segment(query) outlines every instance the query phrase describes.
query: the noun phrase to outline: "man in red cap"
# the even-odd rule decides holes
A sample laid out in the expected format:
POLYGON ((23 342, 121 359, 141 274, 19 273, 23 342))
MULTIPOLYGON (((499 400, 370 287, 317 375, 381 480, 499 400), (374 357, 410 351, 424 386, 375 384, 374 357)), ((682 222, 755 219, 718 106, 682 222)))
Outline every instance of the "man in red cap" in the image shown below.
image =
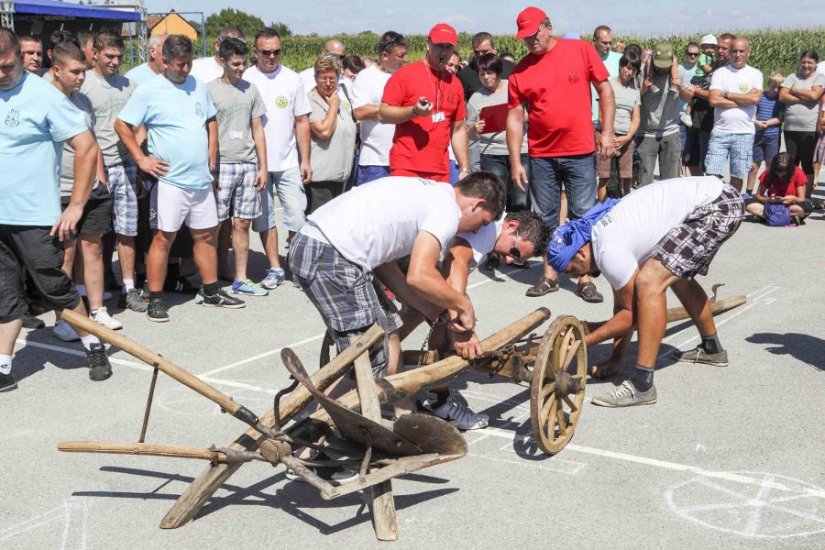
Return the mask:
MULTIPOLYGON (((552 230, 558 226, 562 183, 567 194, 570 219, 578 219, 595 204, 597 189, 594 153, 611 158, 616 148, 613 142, 614 96, 608 80, 609 74, 593 45, 581 40, 555 39, 552 34, 552 26, 545 12, 536 7, 527 7, 517 17, 518 32, 516 37, 525 41, 530 53, 518 63, 509 79, 508 99, 507 138, 512 178, 516 185, 525 190, 529 183, 535 209, 552 230), (594 144, 594 129, 591 114, 591 82, 598 94, 602 128, 598 143, 594 144), (529 109, 528 147, 531 179, 527 182, 527 172, 521 162, 521 147, 525 117, 525 108, 529 109)), ((559 289, 558 273, 545 262, 544 272, 536 284, 527 291, 527 296, 541 296, 559 289)), ((579 277, 576 294, 588 302, 601 302, 603 298, 587 274, 579 277)))
POLYGON ((390 173, 394 176, 416 176, 446 183, 450 182, 450 163, 447 149, 451 142, 462 179, 469 173, 467 133, 464 123, 466 111, 463 99, 463 88, 459 80, 445 68, 457 45, 457 33, 452 27, 444 23, 438 23, 429 32, 426 47, 428 51, 424 60, 401 67, 390 77, 385 87, 378 115, 380 122, 396 125, 390 156, 390 173))

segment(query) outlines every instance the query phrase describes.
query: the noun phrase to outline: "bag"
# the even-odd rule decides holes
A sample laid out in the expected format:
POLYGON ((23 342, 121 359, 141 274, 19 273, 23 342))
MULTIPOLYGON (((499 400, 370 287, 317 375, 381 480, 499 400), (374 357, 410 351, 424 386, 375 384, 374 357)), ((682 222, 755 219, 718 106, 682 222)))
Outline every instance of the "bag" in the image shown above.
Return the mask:
POLYGON ((788 226, 791 222, 791 218, 789 212, 789 207, 784 204, 770 203, 764 205, 764 214, 767 225, 772 226, 788 226))

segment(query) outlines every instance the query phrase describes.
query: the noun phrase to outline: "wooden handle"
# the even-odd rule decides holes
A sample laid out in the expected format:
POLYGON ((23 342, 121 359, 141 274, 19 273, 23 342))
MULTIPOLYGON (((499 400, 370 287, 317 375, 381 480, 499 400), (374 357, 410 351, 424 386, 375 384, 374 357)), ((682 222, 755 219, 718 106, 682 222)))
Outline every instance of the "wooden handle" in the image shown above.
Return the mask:
POLYGON ((221 462, 245 462, 245 460, 228 456, 223 452, 206 449, 169 445, 138 443, 126 443, 102 441, 65 441, 58 444, 58 450, 65 452, 147 455, 169 457, 207 460, 221 462))
POLYGON ((214 402, 232 415, 237 417, 248 410, 235 402, 231 398, 187 371, 181 368, 157 354, 122 335, 70 310, 64 309, 61 318, 75 327, 94 335, 106 342, 123 350, 151 366, 155 367, 172 378, 214 402))

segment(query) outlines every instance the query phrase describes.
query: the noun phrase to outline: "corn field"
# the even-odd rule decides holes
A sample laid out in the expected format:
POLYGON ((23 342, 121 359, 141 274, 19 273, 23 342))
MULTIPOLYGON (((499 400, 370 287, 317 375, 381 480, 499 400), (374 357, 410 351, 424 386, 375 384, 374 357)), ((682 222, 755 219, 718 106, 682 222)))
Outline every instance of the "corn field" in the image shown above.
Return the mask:
MULTIPOLYGON (((807 29, 746 31, 733 33, 748 39, 751 45, 749 64, 761 70, 766 78, 771 72, 778 71, 789 74, 798 68, 798 59, 801 52, 810 49, 816 50, 820 55, 820 60, 825 59, 825 27, 807 29)), ((283 53, 282 62, 297 71, 311 66, 322 49, 326 36, 289 36, 282 40, 283 53)), ((643 47, 654 47, 657 42, 671 42, 681 61, 685 47, 689 41, 699 41, 701 35, 649 38, 614 36, 614 43, 620 41, 626 44, 636 43, 643 47)), ((345 44, 348 53, 375 58, 378 35, 368 32, 355 35, 339 35, 345 44)), ((510 51, 518 60, 527 53, 523 42, 510 35, 495 36, 496 47, 499 52, 510 51)), ((406 35, 409 51, 408 58, 412 61, 422 58, 425 50, 426 35, 406 35)), ((470 34, 460 33, 459 38, 459 48, 462 58, 466 59, 472 54, 470 34)))

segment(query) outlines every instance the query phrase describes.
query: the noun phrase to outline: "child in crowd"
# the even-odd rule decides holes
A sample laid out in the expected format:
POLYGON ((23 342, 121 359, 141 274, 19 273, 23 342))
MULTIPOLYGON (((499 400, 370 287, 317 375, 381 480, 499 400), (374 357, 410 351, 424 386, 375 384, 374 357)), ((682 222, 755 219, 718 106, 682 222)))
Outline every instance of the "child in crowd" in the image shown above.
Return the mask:
MULTIPOLYGON (((715 67, 717 40, 713 34, 708 34, 702 37, 700 47, 701 52, 697 62, 694 75, 689 82, 693 85, 698 86, 705 90, 709 89, 713 71, 715 67)), ((681 117, 681 120, 685 126, 692 127, 692 103, 690 103, 681 117)))
POLYGON ((785 104, 778 100, 779 92, 785 77, 783 73, 775 72, 769 76, 768 89, 764 91, 760 99, 754 121, 755 131, 753 150, 753 161, 746 185, 746 198, 753 194, 757 174, 763 161, 766 167, 770 166, 779 149, 781 134, 781 125, 784 118, 785 104))
POLYGON ((801 168, 793 164, 791 157, 786 151, 776 155, 771 163, 770 168, 762 173, 759 178, 760 183, 755 196, 745 199, 745 207, 747 212, 762 220, 767 220, 765 210, 767 205, 782 204, 788 207, 787 213, 794 224, 798 225, 802 224, 804 219, 812 212, 812 201, 805 198, 807 183, 807 177, 801 168))

